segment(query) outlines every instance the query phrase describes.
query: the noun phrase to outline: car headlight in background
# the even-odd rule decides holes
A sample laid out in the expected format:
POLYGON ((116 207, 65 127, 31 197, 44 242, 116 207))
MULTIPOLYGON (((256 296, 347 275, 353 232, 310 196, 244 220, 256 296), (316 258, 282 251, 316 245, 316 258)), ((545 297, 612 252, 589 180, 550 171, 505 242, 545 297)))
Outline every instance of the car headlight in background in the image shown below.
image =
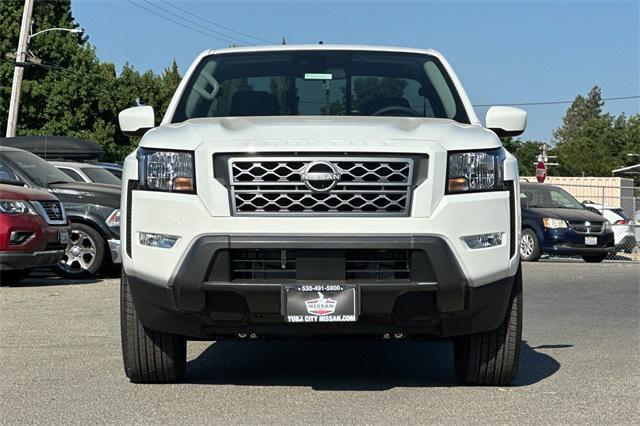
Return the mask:
POLYGON ((612 229, 612 225, 607 219, 603 224, 603 231, 611 230, 612 229))
POLYGON ((448 154, 447 183, 446 193, 458 193, 484 191, 503 190, 503 168, 502 164, 506 156, 503 148, 493 150, 466 152, 452 152, 448 154))
POLYGON ((552 229, 561 229, 568 228, 567 222, 565 220, 553 218, 543 218, 543 224, 545 228, 552 229))
POLYGON ((0 200, 0 213, 7 214, 37 214, 36 210, 33 207, 28 201, 20 200, 0 200))
POLYGON ((188 193, 195 193, 195 172, 193 152, 179 151, 165 151, 145 149, 141 148, 138 152, 139 168, 139 177, 140 189, 188 193))

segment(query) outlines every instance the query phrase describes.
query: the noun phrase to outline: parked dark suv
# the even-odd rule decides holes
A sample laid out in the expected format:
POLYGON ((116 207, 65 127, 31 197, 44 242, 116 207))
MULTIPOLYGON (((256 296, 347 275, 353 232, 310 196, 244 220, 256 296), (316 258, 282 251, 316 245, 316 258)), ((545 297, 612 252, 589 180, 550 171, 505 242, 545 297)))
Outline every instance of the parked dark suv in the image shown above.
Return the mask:
POLYGON ((587 262, 602 262, 609 253, 614 251, 614 235, 609 222, 602 216, 589 210, 566 191, 558 187, 546 184, 521 183, 522 230, 520 248, 521 258, 526 261, 537 261, 543 252, 550 255, 579 255, 587 262))

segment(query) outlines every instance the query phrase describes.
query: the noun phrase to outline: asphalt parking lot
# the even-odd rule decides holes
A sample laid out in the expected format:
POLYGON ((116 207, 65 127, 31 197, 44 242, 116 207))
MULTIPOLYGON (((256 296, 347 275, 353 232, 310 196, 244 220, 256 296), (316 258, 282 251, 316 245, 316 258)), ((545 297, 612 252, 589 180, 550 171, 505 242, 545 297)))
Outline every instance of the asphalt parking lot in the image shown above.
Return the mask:
POLYGON ((118 315, 119 282, 115 279, 78 282, 35 278, 16 286, 0 288, 0 424, 49 423, 221 423, 240 424, 325 423, 394 424, 423 423, 640 423, 640 264, 614 261, 602 264, 549 260, 525 265, 525 327, 521 369, 512 388, 462 387, 454 379, 450 342, 375 341, 357 342, 190 342, 187 382, 173 385, 132 385, 124 376, 121 363, 118 315))

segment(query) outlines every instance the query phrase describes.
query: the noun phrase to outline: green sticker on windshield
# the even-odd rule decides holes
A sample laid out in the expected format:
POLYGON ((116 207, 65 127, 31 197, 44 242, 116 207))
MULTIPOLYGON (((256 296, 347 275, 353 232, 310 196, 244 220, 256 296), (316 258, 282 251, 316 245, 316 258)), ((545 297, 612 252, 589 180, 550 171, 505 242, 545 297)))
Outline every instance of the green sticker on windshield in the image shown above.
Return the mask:
POLYGON ((305 73, 304 79, 307 80, 331 80, 332 78, 332 74, 328 73, 305 73))

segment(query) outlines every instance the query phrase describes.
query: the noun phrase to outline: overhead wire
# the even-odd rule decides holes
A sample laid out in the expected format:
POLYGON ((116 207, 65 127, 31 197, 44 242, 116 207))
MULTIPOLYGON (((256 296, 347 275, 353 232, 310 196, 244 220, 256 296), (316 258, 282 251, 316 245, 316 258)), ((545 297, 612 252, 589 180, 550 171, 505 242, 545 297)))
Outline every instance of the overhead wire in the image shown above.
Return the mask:
POLYGON ((150 13, 155 15, 167 21, 188 29, 205 36, 213 38, 226 44, 235 44, 234 42, 228 39, 224 39, 213 34, 206 32, 200 30, 189 25, 174 19, 166 16, 154 10, 137 3, 131 0, 126 0, 130 3, 137 7, 145 10, 150 13))
POLYGON ((162 6, 149 0, 141 0, 151 7, 161 11, 179 20, 187 22, 190 24, 200 28, 207 33, 211 33, 215 34, 220 37, 224 40, 231 44, 251 45, 252 43, 234 36, 225 33, 211 28, 208 26, 199 23, 191 19, 181 16, 162 6))
POLYGON ((187 10, 165 0, 159 0, 163 3, 183 13, 215 26, 231 32, 241 36, 246 37, 253 39, 257 41, 264 42, 271 44, 277 44, 277 42, 247 33, 235 30, 229 27, 223 25, 216 22, 193 13, 187 10))

